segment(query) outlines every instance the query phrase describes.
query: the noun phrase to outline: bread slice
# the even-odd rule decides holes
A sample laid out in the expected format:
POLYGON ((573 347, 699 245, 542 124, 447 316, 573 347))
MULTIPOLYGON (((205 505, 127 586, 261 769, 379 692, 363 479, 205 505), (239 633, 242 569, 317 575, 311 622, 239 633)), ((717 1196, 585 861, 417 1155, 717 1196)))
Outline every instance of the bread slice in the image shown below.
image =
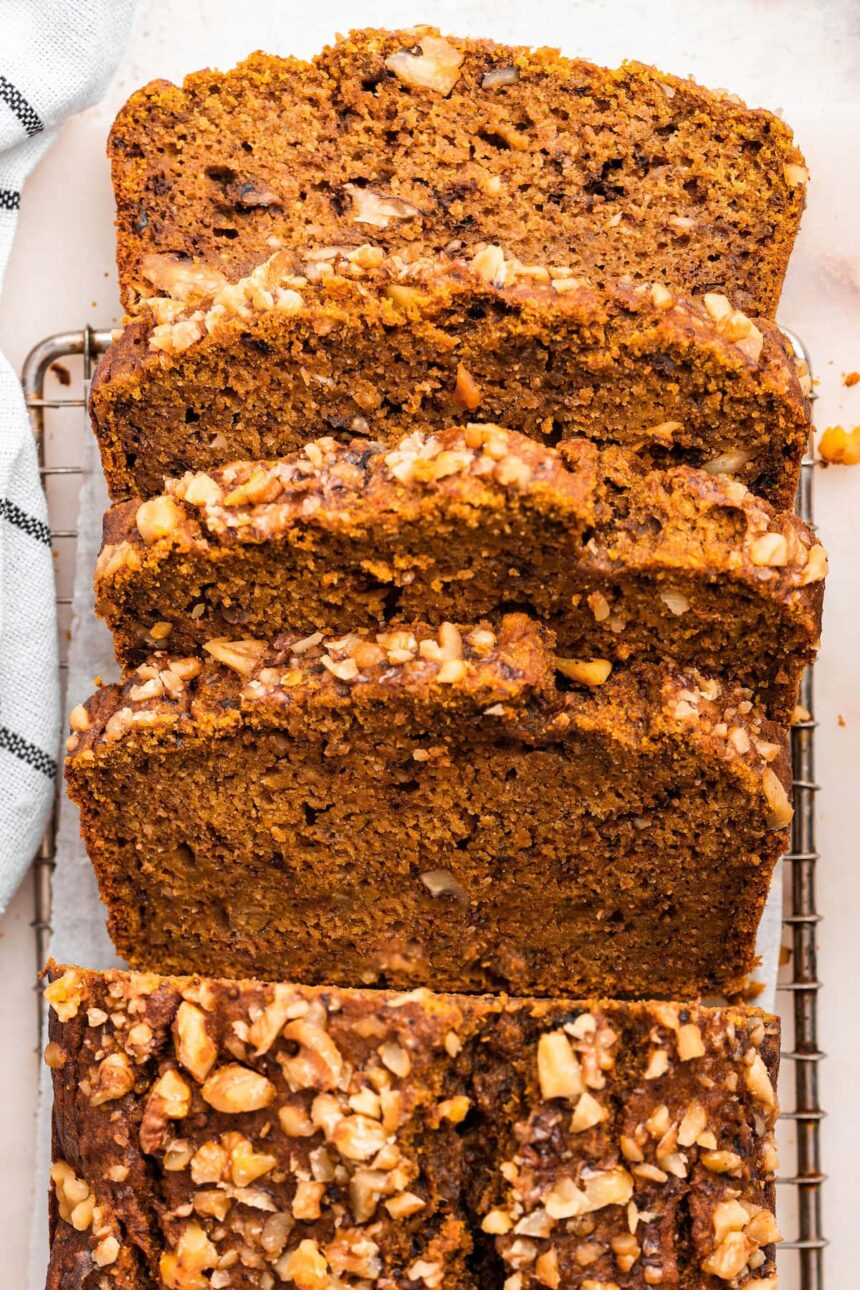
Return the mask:
POLYGON ((122 686, 106 686, 73 713, 67 777, 118 950, 131 963, 161 970, 273 975, 276 969, 311 981, 536 993, 604 991, 621 997, 657 993, 686 997, 738 990, 755 961, 755 935, 774 861, 784 848, 791 815, 786 731, 767 720, 745 689, 685 669, 639 664, 613 670, 557 668, 553 635, 519 613, 499 625, 421 627, 340 636, 209 642, 202 659, 157 654, 122 686))
POLYGON ((806 171, 785 124, 769 114, 634 63, 612 72, 554 53, 442 37, 425 27, 406 32, 358 31, 309 63, 257 54, 226 75, 204 70, 176 87, 159 80, 135 94, 117 118, 109 141, 117 203, 118 259, 124 305, 135 318, 99 366, 91 408, 112 497, 157 493, 165 477, 237 460, 285 455, 321 433, 346 431, 395 441, 419 418, 440 429, 462 413, 512 424, 550 443, 577 433, 673 453, 692 465, 716 461, 784 506, 790 506, 808 433, 807 392, 772 318, 803 203, 806 171))
POLYGON ((117 251, 123 303, 130 310, 146 289, 145 256, 174 252, 235 281, 250 272, 278 247, 357 246, 371 237, 385 252, 437 251, 497 242, 525 263, 567 266, 598 284, 631 275, 694 293, 723 292, 744 312, 772 318, 803 206, 807 173, 788 126, 769 112, 748 109, 739 99, 631 62, 613 71, 547 51, 447 36, 425 27, 404 31, 357 30, 309 62, 257 53, 226 74, 207 69, 187 77, 181 87, 157 80, 134 94, 117 117, 108 142, 117 204, 117 251))
POLYGON ((220 1284, 217 1269, 231 1272, 231 1284, 257 1290, 276 1284, 475 1290, 560 1286, 608 1285, 720 1286, 736 1266, 745 1287, 774 1285, 774 1137, 780 1022, 757 1009, 660 1002, 515 999, 381 991, 84 970, 50 964, 48 1061, 55 1082, 49 1290, 66 1290, 71 1268, 96 1267, 127 1290, 176 1290, 220 1284))
POLYGON ((392 449, 360 440, 344 446, 326 438, 281 461, 243 463, 170 481, 167 492, 146 502, 123 502, 109 511, 96 576, 96 606, 114 633, 118 659, 125 668, 137 666, 157 647, 184 654, 215 638, 276 636, 282 632, 340 632, 402 621, 472 621, 517 604, 553 627, 561 656, 673 661, 720 673, 750 687, 777 719, 790 719, 801 668, 813 658, 819 633, 825 556, 810 530, 792 514, 776 512, 737 481, 683 467, 647 471, 636 456, 576 439, 557 452, 515 432, 482 424, 430 434, 415 432, 392 449))
POLYGON ((570 269, 524 266, 490 245, 468 260, 464 255, 424 257, 408 263, 369 244, 358 249, 318 248, 307 256, 278 251, 237 284, 213 270, 163 254, 146 260, 150 295, 97 369, 90 403, 111 496, 157 493, 165 476, 212 468, 231 459, 286 455, 317 434, 362 435, 394 442, 419 422, 431 430, 474 419, 512 424, 545 444, 583 434, 601 444, 623 444, 659 463, 680 462, 731 473, 784 507, 791 506, 809 433, 808 373, 798 367, 775 323, 747 318, 716 292, 696 301, 671 292, 661 283, 617 283, 609 290, 570 276, 570 269))

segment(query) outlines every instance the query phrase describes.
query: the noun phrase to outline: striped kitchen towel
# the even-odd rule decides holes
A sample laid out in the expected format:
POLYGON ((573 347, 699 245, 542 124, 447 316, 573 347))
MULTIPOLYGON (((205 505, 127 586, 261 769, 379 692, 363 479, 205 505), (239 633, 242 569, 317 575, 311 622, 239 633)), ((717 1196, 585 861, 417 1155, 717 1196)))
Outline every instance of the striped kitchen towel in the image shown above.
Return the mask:
MULTIPOLYGON (((53 563, 45 502, 39 479, 35 450, 19 382, 7 361, 0 354, 0 913, 6 906, 33 857, 51 807, 57 771, 59 724, 53 563)), ((21 191, 25 178, 52 142, 63 120, 101 98, 127 40, 134 0, 2 0, 0 7, 0 292, 19 213, 27 214, 21 191)), ((13 307, 0 297, 0 307, 13 307)))

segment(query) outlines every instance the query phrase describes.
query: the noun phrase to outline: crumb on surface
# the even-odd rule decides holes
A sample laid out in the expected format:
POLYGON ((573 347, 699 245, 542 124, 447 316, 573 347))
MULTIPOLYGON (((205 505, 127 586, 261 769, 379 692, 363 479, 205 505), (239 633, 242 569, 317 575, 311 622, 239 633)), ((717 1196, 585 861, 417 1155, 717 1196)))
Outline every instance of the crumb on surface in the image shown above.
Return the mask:
POLYGON ((850 431, 841 426, 832 426, 825 429, 819 441, 818 446, 819 453, 824 462, 828 464, 853 465, 860 463, 860 426, 855 427, 850 431))

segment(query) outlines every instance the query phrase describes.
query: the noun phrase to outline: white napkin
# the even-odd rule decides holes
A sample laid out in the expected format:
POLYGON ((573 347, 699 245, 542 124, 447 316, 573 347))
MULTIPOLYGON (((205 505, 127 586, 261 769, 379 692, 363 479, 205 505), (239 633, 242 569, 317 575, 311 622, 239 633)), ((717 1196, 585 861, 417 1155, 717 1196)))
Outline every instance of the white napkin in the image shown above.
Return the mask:
MULTIPOLYGON (((51 805, 56 780, 59 727, 54 572, 45 500, 39 479, 35 449, 18 378, 0 354, 0 913, 5 908, 36 851, 51 805)), ((126 43, 134 6, 133 0, 2 0, 0 7, 0 290, 18 217, 23 181, 53 140, 62 121, 101 97, 126 43)), ((57 235, 62 235, 59 209, 57 235)))

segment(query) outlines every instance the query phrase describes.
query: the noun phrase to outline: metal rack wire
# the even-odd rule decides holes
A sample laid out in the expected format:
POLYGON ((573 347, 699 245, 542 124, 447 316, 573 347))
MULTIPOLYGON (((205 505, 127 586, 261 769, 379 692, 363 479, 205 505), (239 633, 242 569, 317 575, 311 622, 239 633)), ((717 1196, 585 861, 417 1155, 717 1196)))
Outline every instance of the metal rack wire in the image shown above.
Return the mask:
MULTIPOLYGON (((824 1290, 823 1252, 827 1242, 823 1235, 821 1193, 825 1177, 821 1169, 820 1124, 825 1115, 819 1100, 818 1066, 824 1055, 818 1045, 817 996, 821 986, 817 976, 817 929, 820 918, 816 905, 815 795, 820 786, 815 782, 812 668, 807 670, 802 683, 799 705, 809 715, 792 727, 794 803, 791 849, 784 857, 784 948, 789 955, 778 982, 784 1033, 793 1037, 784 1052, 779 1084, 782 1153, 788 1145, 794 1169, 777 1179, 782 1193, 780 1209, 785 1226, 785 1190, 793 1191, 796 1235, 778 1246, 780 1278, 788 1277, 793 1260, 799 1290, 824 1290)), ((83 472, 80 464, 50 462, 48 414, 63 409, 79 409, 84 419, 94 361, 110 346, 111 332, 86 328, 45 338, 32 349, 24 364, 22 380, 37 445, 43 483, 65 476, 79 479, 83 472), (81 359, 76 392, 62 397, 45 397, 46 378, 52 366, 66 359, 81 359)), ((55 865, 57 804, 33 865, 37 969, 41 969, 47 955, 51 921, 51 876, 55 865)), ((804 462, 796 508, 803 519, 812 524, 814 461, 811 454, 804 462)), ((51 527, 55 548, 76 541, 77 529, 51 527)), ((810 360, 798 336, 785 332, 799 359, 810 360)), ((61 679, 66 670, 65 639, 61 638, 61 679)), ((71 595, 58 597, 59 608, 71 606, 71 595)))

